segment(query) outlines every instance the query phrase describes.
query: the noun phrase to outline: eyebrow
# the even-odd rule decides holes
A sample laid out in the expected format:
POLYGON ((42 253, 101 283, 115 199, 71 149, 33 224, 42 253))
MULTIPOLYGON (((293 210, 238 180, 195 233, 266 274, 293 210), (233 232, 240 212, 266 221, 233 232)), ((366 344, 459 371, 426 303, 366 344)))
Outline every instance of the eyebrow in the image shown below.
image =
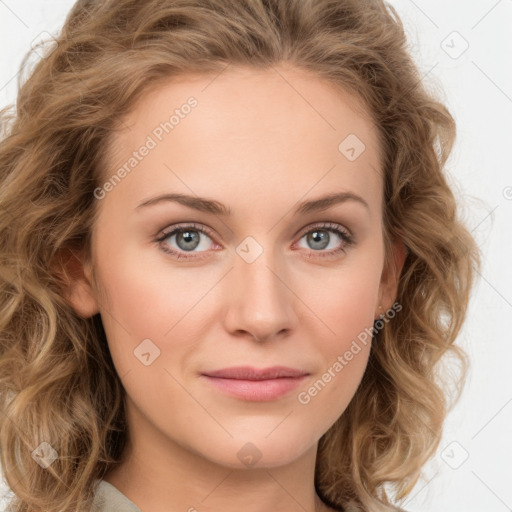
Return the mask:
MULTIPOLYGON (((232 213, 232 209, 215 200, 178 193, 170 193, 157 196, 143 201, 136 208, 136 210, 164 202, 176 202, 185 206, 199 211, 222 216, 230 216, 232 213)), ((294 213, 303 215, 309 213, 323 211, 335 205, 349 201, 354 201, 369 209, 368 203, 360 196, 352 192, 337 192, 320 197, 312 200, 300 202, 294 213)))

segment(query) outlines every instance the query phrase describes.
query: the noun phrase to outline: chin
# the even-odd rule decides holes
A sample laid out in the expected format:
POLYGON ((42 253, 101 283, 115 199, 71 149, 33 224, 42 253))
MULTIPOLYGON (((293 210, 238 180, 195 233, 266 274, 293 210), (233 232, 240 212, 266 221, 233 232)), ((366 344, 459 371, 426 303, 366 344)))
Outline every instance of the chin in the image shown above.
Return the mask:
POLYGON ((298 436, 270 434, 258 432, 251 436, 236 437, 228 440, 224 443, 210 440, 216 444, 213 454, 210 448, 201 454, 216 464, 233 469, 258 469, 279 467, 290 464, 303 456, 309 450, 313 450, 316 455, 317 440, 312 437, 306 439, 304 435, 298 436))

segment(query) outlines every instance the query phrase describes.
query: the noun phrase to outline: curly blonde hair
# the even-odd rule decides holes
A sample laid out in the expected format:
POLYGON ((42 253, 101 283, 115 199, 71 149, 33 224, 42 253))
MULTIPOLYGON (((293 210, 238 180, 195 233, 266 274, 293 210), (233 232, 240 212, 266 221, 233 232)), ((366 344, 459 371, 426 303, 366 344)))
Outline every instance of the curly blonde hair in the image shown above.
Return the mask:
MULTIPOLYGON (((55 269, 79 249, 89 254, 91 229, 98 217, 94 189, 102 184, 106 165, 103 158, 120 120, 149 88, 183 72, 218 73, 228 65, 248 65, 262 70, 286 61, 361 97, 379 129, 384 181, 384 223, 388 259, 391 240, 401 239, 408 251, 398 284, 397 300, 403 309, 375 335, 366 372, 348 408, 320 440, 315 475, 315 488, 324 501, 340 509, 351 504, 363 510, 398 510, 385 488, 389 485, 398 501, 408 495, 421 475, 422 466, 436 453, 450 402, 440 360, 449 352, 460 362, 460 371, 455 380, 458 400, 469 364, 466 353, 454 343, 466 314, 475 271, 480 265, 480 251, 459 216, 455 199, 443 171, 455 137, 455 122, 446 108, 427 91, 408 52, 403 26, 394 9, 382 1, 340 0, 78 0, 69 14, 53 50, 37 63, 19 89, 16 110, 6 108, 1 111, 0 174, 0 459, 7 483, 15 493, 8 510, 18 512, 90 511, 96 482, 121 460, 126 438, 124 389, 114 367, 99 314, 87 319, 79 317, 61 293, 67 277, 55 269), (59 456, 47 469, 36 463, 31 453, 43 442, 49 443, 59 456)), ((21 65, 27 68, 30 51, 21 65)))

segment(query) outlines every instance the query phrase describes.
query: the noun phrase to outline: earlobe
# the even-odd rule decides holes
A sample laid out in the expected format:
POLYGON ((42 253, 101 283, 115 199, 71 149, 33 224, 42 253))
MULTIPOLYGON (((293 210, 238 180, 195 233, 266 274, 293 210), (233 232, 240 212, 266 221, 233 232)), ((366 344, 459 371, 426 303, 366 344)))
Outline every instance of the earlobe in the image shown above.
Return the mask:
POLYGON ((86 262, 80 253, 68 248, 61 248, 57 253, 55 262, 53 266, 54 271, 58 278, 63 296, 70 304, 78 315, 83 318, 88 318, 98 313, 99 309, 94 290, 91 283, 91 273, 90 264, 86 262))

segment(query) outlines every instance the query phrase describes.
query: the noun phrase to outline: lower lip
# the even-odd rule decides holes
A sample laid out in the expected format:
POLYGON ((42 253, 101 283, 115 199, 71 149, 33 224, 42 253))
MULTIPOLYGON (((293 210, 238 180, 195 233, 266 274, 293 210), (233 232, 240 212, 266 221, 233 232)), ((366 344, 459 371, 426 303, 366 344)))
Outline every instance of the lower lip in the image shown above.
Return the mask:
POLYGON ((275 400, 284 396, 299 386, 301 382, 305 379, 306 375, 299 377, 286 377, 263 380, 251 380, 233 379, 213 377, 202 375, 213 386, 227 394, 243 400, 252 401, 268 401, 275 400))

